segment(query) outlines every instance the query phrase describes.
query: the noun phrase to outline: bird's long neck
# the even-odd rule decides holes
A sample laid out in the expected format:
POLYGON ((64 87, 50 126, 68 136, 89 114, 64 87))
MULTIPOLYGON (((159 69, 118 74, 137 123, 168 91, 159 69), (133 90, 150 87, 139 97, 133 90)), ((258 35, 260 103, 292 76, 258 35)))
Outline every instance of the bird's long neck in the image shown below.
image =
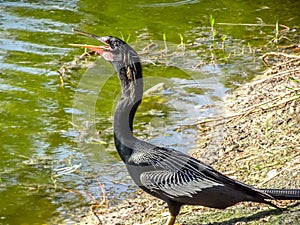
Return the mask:
POLYGON ((120 100, 117 105, 114 117, 114 134, 115 144, 120 156, 125 163, 132 153, 134 141, 136 140, 133 135, 133 122, 136 111, 138 107, 141 102, 143 93, 143 89, 142 70, 140 62, 138 61, 120 68, 117 70, 121 85, 122 91, 122 96, 120 100))

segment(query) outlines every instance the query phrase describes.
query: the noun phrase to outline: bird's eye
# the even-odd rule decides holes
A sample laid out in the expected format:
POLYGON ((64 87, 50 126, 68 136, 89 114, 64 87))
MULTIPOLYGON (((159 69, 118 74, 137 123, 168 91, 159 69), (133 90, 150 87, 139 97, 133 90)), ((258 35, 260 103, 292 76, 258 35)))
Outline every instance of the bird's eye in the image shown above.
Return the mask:
POLYGON ((105 43, 108 44, 109 44, 109 40, 106 40, 105 43))

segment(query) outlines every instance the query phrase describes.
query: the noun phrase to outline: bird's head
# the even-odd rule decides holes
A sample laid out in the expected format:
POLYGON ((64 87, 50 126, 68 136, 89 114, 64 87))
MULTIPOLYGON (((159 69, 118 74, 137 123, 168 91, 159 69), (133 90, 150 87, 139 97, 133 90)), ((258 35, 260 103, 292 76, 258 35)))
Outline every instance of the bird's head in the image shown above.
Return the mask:
POLYGON ((105 45, 96 46, 92 45, 76 44, 70 44, 73 46, 81 47, 90 49, 96 52, 100 55, 107 61, 111 63, 116 71, 121 82, 123 94, 132 98, 140 100, 142 96, 143 89, 142 74, 142 68, 139 56, 126 42, 118 38, 110 36, 98 36, 81 31, 73 29, 74 32, 93 38, 99 41, 105 45))
POLYGON ((122 68, 124 65, 125 67, 128 65, 139 62, 140 61, 137 53, 124 41, 116 37, 110 36, 98 36, 85 32, 75 29, 73 29, 73 31, 82 35, 90 37, 95 39, 101 42, 103 45, 96 46, 92 45, 75 44, 71 44, 69 45, 80 47, 91 49, 93 51, 94 51, 100 55, 107 61, 111 62, 114 66, 118 65, 118 68, 122 68))

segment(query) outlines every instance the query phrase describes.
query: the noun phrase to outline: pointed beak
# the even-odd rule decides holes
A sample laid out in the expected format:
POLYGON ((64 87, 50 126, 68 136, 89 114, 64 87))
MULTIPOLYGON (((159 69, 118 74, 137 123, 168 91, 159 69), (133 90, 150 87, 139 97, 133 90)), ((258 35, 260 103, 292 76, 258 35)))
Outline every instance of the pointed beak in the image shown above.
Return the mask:
POLYGON ((106 42, 106 38, 104 37, 98 36, 82 31, 78 30, 73 28, 72 31, 79 34, 95 39, 101 42, 102 43, 106 45, 102 46, 99 46, 83 44, 69 44, 70 46, 86 48, 92 49, 91 50, 96 52, 101 55, 102 55, 104 51, 108 51, 112 49, 110 47, 106 42))
POLYGON ((72 31, 74 32, 82 35, 85 36, 95 39, 101 42, 106 45, 107 45, 106 40, 106 38, 105 37, 97 36, 93 34, 88 33, 77 29, 75 29, 73 27, 72 31))

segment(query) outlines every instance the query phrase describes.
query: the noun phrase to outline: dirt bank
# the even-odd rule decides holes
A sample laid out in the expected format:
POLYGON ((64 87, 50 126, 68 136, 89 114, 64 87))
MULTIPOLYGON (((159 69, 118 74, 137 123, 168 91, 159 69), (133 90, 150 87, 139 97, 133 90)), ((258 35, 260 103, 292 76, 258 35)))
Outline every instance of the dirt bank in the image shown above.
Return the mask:
MULTIPOLYGON (((208 119, 199 123, 199 143, 191 153, 195 157, 209 163, 216 169, 234 178, 256 187, 289 188, 300 187, 300 82, 300 57, 295 55, 289 55, 281 53, 270 53, 263 56, 263 61, 266 65, 266 72, 228 94, 225 100, 224 114, 220 117, 208 119)), ((183 207, 177 223, 185 224, 300 224, 300 207, 296 202, 286 201, 281 201, 276 204, 283 206, 290 206, 288 211, 279 211, 262 204, 248 203, 242 203, 224 210, 217 210, 200 207, 183 207)), ((139 190, 133 197, 114 207, 96 206, 91 211, 92 216, 81 224, 164 224, 166 220, 168 211, 166 206, 163 202, 148 195, 139 190)))

